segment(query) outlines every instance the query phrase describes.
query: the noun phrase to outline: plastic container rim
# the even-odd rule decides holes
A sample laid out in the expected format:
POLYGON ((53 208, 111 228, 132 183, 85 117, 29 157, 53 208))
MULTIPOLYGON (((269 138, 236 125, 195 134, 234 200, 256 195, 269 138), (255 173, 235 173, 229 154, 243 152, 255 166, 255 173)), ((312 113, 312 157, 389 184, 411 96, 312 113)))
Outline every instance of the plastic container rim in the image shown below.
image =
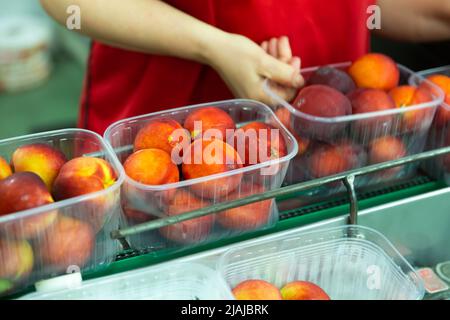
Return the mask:
MULTIPOLYGON (((112 150, 114 150, 109 139, 111 131, 121 125, 132 121, 134 122, 152 116, 170 115, 170 113, 182 111, 195 108, 199 108, 209 106, 214 106, 218 104, 233 103, 249 103, 258 105, 267 111, 292 142, 292 150, 284 157, 249 166, 223 173, 216 174, 204 177, 196 178, 163 185, 145 185, 134 180, 125 173, 125 181, 135 187, 145 191, 163 191, 170 189, 185 187, 200 183, 244 173, 269 167, 287 162, 293 159, 298 152, 298 143, 294 137, 281 122, 270 107, 260 102, 248 99, 232 99, 230 100, 226 100, 206 103, 165 110, 121 120, 114 123, 107 128, 104 135, 105 140, 112 150)), ((124 166, 121 164, 122 170, 124 166)))
MULTIPOLYGON (((410 69, 400 64, 396 65, 402 70, 410 74, 410 82, 413 75, 414 76, 419 77, 420 80, 438 89, 439 95, 437 98, 430 102, 423 103, 405 108, 397 108, 388 110, 355 114, 345 116, 331 117, 330 118, 313 116, 302 112, 296 109, 289 103, 280 97, 270 89, 269 81, 267 78, 263 84, 263 89, 267 95, 275 101, 290 111, 290 113, 297 117, 303 118, 310 121, 326 123, 335 123, 346 122, 355 120, 359 120, 382 116, 405 113, 406 112, 431 108, 437 108, 439 104, 444 101, 444 94, 437 86, 430 81, 415 73, 410 69)), ((351 65, 351 62, 345 62, 341 63, 325 65, 331 67, 347 67, 351 65)), ((302 73, 314 71, 321 67, 320 66, 306 68, 301 70, 302 73)))
POLYGON ((0 148, 3 143, 7 143, 29 138, 41 138, 70 133, 86 133, 96 138, 105 152, 105 153, 110 155, 113 167, 118 175, 116 182, 106 189, 80 196, 67 199, 38 207, 16 212, 2 216, 0 216, 0 224, 14 220, 31 216, 46 212, 55 210, 78 203, 93 199, 114 191, 120 188, 124 181, 124 171, 119 161, 111 148, 103 139, 100 135, 90 130, 71 128, 69 129, 65 129, 43 132, 35 134, 25 135, 0 140, 0 148))

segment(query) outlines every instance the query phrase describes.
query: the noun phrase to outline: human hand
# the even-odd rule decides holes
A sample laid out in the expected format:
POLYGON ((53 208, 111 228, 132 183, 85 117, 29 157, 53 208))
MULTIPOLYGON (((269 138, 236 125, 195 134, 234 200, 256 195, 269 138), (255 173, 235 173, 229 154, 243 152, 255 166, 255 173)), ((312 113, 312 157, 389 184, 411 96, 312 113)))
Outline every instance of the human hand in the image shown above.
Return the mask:
POLYGON ((300 59, 289 56, 283 40, 278 51, 276 56, 271 55, 260 46, 244 36, 233 34, 227 34, 217 42, 208 54, 207 63, 217 71, 233 93, 238 98, 245 98, 257 100, 270 105, 272 101, 263 90, 263 83, 266 79, 270 79, 273 83, 277 84, 277 93, 284 99, 291 100, 293 92, 304 85, 304 80, 300 73, 300 59))

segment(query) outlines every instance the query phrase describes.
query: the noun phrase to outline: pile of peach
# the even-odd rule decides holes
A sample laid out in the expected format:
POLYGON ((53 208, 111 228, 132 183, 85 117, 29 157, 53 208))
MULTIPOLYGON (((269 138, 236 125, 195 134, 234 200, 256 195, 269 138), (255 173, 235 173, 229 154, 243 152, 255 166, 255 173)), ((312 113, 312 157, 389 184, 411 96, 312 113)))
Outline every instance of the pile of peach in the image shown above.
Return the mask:
POLYGON ((263 280, 247 280, 240 283, 232 290, 233 294, 237 300, 330 300, 330 298, 324 290, 315 284, 307 281, 294 281, 287 284, 280 289, 268 282, 263 280))
MULTIPOLYGON (((430 109, 411 110, 398 115, 381 115, 353 120, 349 129, 349 121, 322 122, 294 116, 286 108, 279 108, 276 113, 285 126, 294 134, 299 144, 299 156, 305 155, 305 165, 311 175, 304 178, 318 178, 350 170, 368 164, 373 164, 398 159, 407 155, 407 146, 402 138, 405 133, 420 130, 425 119, 430 119, 430 109)), ((406 108, 433 100, 432 88, 424 83, 419 86, 399 85, 400 73, 398 66, 391 58, 381 54, 373 53, 362 56, 345 71, 332 67, 320 67, 307 80, 306 86, 300 90, 292 105, 295 109, 312 116, 324 118, 332 118, 406 108)), ((383 173, 384 176, 391 176, 398 172, 398 168, 383 173)))
MULTIPOLYGON (((92 199, 91 206, 102 205, 105 210, 96 210, 94 217, 91 213, 78 213, 78 218, 66 216, 55 209, 6 221, 0 224, 0 293, 7 290, 30 275, 34 267, 41 265, 47 268, 64 272, 67 267, 73 265, 83 267, 92 255, 94 249, 96 233, 102 228, 103 218, 107 211, 108 199, 92 199)), ((116 181, 116 174, 108 162, 99 158, 75 158, 69 161, 62 152, 46 144, 30 144, 18 148, 12 155, 10 165, 5 159, 0 157, 0 218, 22 211, 106 189, 116 181)))
MULTIPOLYGON (((128 177, 144 185, 155 186, 174 184, 173 187, 168 186, 156 202, 160 202, 161 210, 166 216, 173 216, 212 205, 218 201, 232 200, 264 192, 264 186, 254 181, 246 181, 243 173, 238 169, 285 156, 287 152, 286 144, 281 133, 271 125, 260 122, 252 122, 238 129, 232 117, 222 109, 214 107, 205 107, 192 110, 184 120, 183 126, 174 119, 168 117, 153 119, 140 129, 134 140, 134 151, 124 162, 124 168, 128 177), (201 179, 183 188, 176 185, 181 180, 201 179), (262 145, 267 149, 254 155, 251 148, 262 145), (275 129, 279 135, 279 139, 270 139, 275 129), (224 174, 216 179, 207 179, 206 176, 224 174), (239 134, 244 134, 245 140, 238 140, 239 134), (255 135, 245 135, 250 130, 254 130, 255 135), (264 140, 264 144, 259 143, 264 140)), ((160 233, 164 238, 179 243, 195 243, 206 239, 211 233, 216 221, 221 228, 234 231, 254 229, 267 224, 271 214, 271 199, 235 209, 179 223, 160 229, 160 233)), ((151 214, 134 209, 132 203, 124 203, 123 208, 126 216, 133 222, 142 222, 151 219, 151 214)))

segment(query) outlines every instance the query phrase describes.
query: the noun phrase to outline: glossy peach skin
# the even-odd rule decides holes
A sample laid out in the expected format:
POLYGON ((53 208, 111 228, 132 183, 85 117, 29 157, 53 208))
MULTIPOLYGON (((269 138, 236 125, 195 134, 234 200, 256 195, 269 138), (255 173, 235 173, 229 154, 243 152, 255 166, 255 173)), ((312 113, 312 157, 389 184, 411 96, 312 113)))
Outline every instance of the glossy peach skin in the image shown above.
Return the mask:
MULTIPOLYGON (((53 193, 55 200, 60 201, 104 190, 113 185, 116 181, 117 177, 115 172, 111 165, 106 161, 100 158, 84 157, 78 157, 67 162, 61 169, 53 185, 53 193)), ((82 214, 86 217, 85 219, 90 221, 97 232, 101 229, 115 200, 114 194, 108 194, 91 199, 89 204, 85 205, 85 210, 82 214)))
POLYGON ((356 89, 356 86, 353 80, 345 71, 333 67, 327 66, 318 68, 308 79, 306 84, 311 85, 319 84, 328 86, 333 88, 343 93, 343 94, 347 94, 356 89))
POLYGON ((31 144, 20 147, 13 153, 11 161, 12 166, 15 172, 34 172, 43 180, 49 190, 52 190, 53 183, 61 168, 67 161, 67 160, 64 154, 58 150, 46 144, 31 144))
MULTIPOLYGON (((397 108, 403 108, 417 105, 432 101, 434 99, 428 91, 421 87, 410 86, 404 85, 406 86, 400 86, 393 89, 388 93, 393 99, 397 108)), ((424 122, 429 119, 431 120, 433 109, 428 107, 427 109, 417 110, 408 111, 403 114, 402 122, 403 126, 406 130, 410 130, 419 129, 424 122)))
MULTIPOLYGON (((396 108, 394 100, 384 91, 377 89, 358 89, 348 95, 352 105, 353 114, 360 114, 390 110, 396 108)), ((377 135, 382 135, 391 130, 395 117, 394 115, 378 115, 373 117, 365 119, 356 120, 353 125, 353 129, 356 134, 363 136, 366 138, 377 135)))
POLYGON ((331 300, 330 298, 324 290, 315 284, 310 282, 304 281, 295 281, 285 285, 281 290, 281 293, 283 300, 331 300))
POLYGON ((27 278, 32 272, 34 260, 34 256, 32 248, 29 242, 22 240, 19 241, 0 239, 0 294, 5 291, 7 291, 13 287, 17 283, 27 278))
MULTIPOLYGON (((206 240, 210 234, 212 230, 215 218, 214 214, 185 221, 164 227, 159 230, 161 235, 165 238, 174 242, 182 244, 194 244, 206 240)), ((206 207, 210 205, 209 202, 201 200, 193 194, 180 188, 171 201, 166 210, 167 216, 176 216, 191 211, 206 207)))
POLYGON ((160 149, 167 152, 171 155, 174 148, 180 152, 186 146, 190 144, 191 138, 189 132, 185 129, 175 120, 167 118, 155 119, 146 124, 137 134, 134 143, 134 151, 145 149, 160 149))
MULTIPOLYGON (((402 141, 398 138, 390 136, 386 136, 375 140, 370 144, 369 149, 369 160, 370 164, 381 163, 398 159, 405 157, 407 155, 407 151, 402 141)), ((393 176, 399 172, 403 167, 396 167, 391 169, 381 171, 380 174, 384 177, 388 177, 393 176)))
POLYGON ((370 53, 361 57, 352 63, 352 64, 349 68, 348 72, 355 82, 357 87, 361 88, 385 90, 385 91, 390 90, 399 85, 400 72, 395 62, 389 57, 385 55, 377 53, 370 53))
POLYGON ((303 138, 293 130, 291 123, 292 116, 289 110, 283 107, 281 107, 276 110, 275 114, 283 125, 287 128, 297 141, 299 149, 297 156, 299 156, 303 155, 307 151, 310 144, 310 140, 303 138))
POLYGON ((286 142, 285 141, 281 131, 270 125, 260 122, 252 122, 235 131, 233 147, 237 150, 242 161, 244 162, 244 166, 248 166, 276 159, 286 156, 287 152, 286 142))
MULTIPOLYGON (((54 202, 54 201, 46 186, 40 177, 34 173, 28 172, 20 172, 12 175, 7 178, 0 181, 0 216, 6 215, 29 209, 40 207, 54 202)), ((2 232, 8 234, 8 236, 20 238, 35 238, 41 234, 55 222, 57 215, 56 211, 45 212, 10 221, 2 224, 2 232)))
POLYGON ((232 291, 233 294, 237 300, 283 300, 279 289, 273 285, 265 281, 261 280, 247 280, 237 285, 232 291))
POLYGON ((0 180, 4 179, 12 175, 12 170, 8 163, 4 158, 0 157, 0 180))
MULTIPOLYGON (((217 174, 230 172, 242 168, 242 162, 238 154, 235 149, 226 143, 218 139, 205 140, 203 139, 196 139, 186 151, 183 157, 182 172, 183 176, 186 180, 206 177, 217 174)), ((193 184, 190 189, 197 195, 202 198, 207 198, 211 199, 223 197, 234 191, 240 185, 242 178, 242 173, 229 175, 230 176, 193 184)))
POLYGON ((95 232, 89 223, 80 220, 65 216, 60 216, 55 224, 45 232, 39 243, 36 251, 40 254, 43 263, 46 269, 57 272, 65 271, 69 266, 77 266, 81 268, 85 266, 94 252, 95 246, 95 232))
MULTIPOLYGON (((193 140, 194 139, 203 138, 203 133, 210 129, 218 129, 222 136, 222 140, 226 141, 227 135, 226 130, 235 129, 236 125, 233 119, 224 110, 214 107, 203 107, 195 110, 191 112, 185 120, 184 124, 184 128, 188 130, 193 140), (201 121, 202 127, 202 132, 196 132, 194 126, 196 121, 201 121)), ((204 138, 210 138, 209 136, 204 138)))
POLYGON ((450 122, 450 77, 443 75, 433 75, 428 77, 427 79, 436 85, 444 91, 445 97, 444 102, 447 106, 438 108, 436 116, 435 123, 438 127, 442 127, 448 125, 450 122))
MULTIPOLYGON (((351 114, 352 108, 349 99, 339 91, 330 87, 322 85, 312 85, 302 89, 292 104, 294 108, 308 115, 324 118, 331 118, 347 116, 351 114)), ((301 116, 294 117, 294 127, 300 135, 309 138, 314 138, 327 141, 328 139, 333 138, 342 132, 346 127, 346 123, 323 123, 311 120, 301 116)))
MULTIPOLYGON (((220 225, 226 229, 243 231, 256 229, 265 226, 269 221, 271 215, 272 203, 271 199, 259 202, 228 210, 217 214, 217 220, 220 225)), ((243 183, 240 188, 228 196, 226 200, 230 201, 247 197, 256 194, 264 193, 265 189, 261 186, 255 184, 243 183)))

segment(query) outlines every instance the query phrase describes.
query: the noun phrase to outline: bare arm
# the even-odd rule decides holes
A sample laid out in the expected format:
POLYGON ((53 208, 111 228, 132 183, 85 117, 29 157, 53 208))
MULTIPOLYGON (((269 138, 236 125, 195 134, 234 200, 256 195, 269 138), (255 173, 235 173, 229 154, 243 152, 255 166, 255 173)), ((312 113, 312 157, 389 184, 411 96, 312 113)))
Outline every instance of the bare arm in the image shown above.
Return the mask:
POLYGON ((450 0, 378 0, 378 3, 381 8, 381 15, 382 29, 377 32, 381 35, 398 40, 403 40, 413 42, 442 41, 450 39, 450 0))
POLYGON ((159 0, 40 0, 43 6, 49 14, 59 22, 64 25, 68 16, 66 10, 71 5, 78 5, 81 10, 81 28, 80 32, 92 38, 117 47, 153 54, 172 56, 191 60, 209 65, 216 69, 233 92, 236 97, 250 98, 268 102, 266 96, 260 87, 265 76, 288 87, 300 87, 303 83, 299 70, 270 56, 261 48, 246 37, 228 33, 205 23, 159 0))

